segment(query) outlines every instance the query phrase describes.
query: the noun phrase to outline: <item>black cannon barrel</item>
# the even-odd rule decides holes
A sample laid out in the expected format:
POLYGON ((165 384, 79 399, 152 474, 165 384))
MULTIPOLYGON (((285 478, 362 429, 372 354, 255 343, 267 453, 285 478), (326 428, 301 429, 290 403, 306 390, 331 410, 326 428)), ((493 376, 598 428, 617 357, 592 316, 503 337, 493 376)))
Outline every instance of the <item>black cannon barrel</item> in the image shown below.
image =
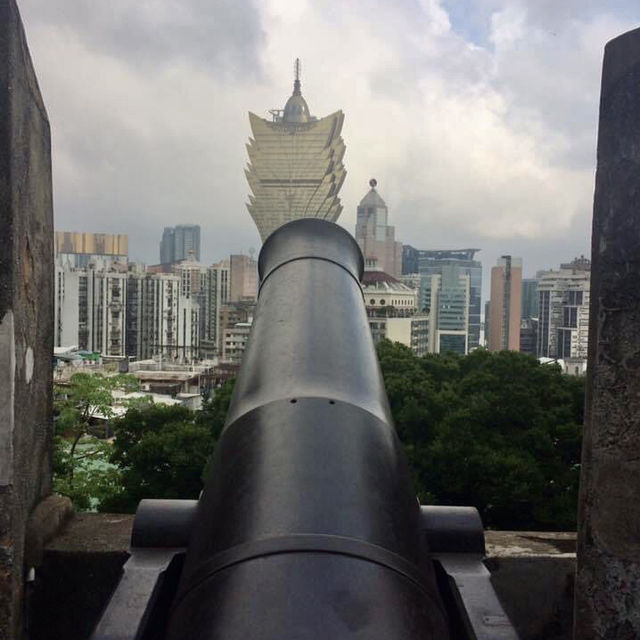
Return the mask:
POLYGON ((448 638, 447 624, 420 529, 420 511, 390 414, 359 283, 363 267, 362 253, 349 233, 331 222, 305 218, 282 226, 266 240, 259 259, 261 284, 253 328, 224 429, 199 507, 177 596, 174 601, 166 637, 170 640, 309 640, 354 638, 372 640, 442 640, 448 638))

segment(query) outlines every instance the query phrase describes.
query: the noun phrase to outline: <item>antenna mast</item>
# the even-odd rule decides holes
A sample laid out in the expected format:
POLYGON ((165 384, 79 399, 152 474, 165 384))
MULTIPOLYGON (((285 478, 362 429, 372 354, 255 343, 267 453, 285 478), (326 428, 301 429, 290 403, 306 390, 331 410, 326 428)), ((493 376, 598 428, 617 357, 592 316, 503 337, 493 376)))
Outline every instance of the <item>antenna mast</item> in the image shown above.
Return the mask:
POLYGON ((300 79, 301 75, 301 66, 300 59, 296 58, 294 65, 294 95, 301 95, 301 83, 300 79))

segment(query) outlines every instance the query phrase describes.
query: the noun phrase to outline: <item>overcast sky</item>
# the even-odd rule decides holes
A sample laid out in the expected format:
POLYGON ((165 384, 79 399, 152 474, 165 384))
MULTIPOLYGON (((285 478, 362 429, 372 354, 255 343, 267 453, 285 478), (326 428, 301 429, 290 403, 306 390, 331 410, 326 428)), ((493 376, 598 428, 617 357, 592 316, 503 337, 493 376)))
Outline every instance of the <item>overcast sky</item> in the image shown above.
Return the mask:
POLYGON ((192 222, 202 226, 202 260, 207 263, 261 244, 246 207, 248 188, 244 175, 249 110, 268 118, 268 109, 282 108, 291 91, 294 58, 301 57, 303 67, 302 90, 312 113, 320 118, 338 109, 344 110, 347 178, 341 193, 344 210, 339 222, 353 232, 356 206, 375 176, 399 240, 419 248, 479 247, 486 274, 501 253, 523 257, 525 276, 589 251, 601 59, 605 41, 640 24, 640 3, 636 0, 356 0, 342 3, 324 0, 18 0, 39 81, 52 125, 55 223, 57 230, 128 233, 131 258, 155 263, 163 226, 192 222))

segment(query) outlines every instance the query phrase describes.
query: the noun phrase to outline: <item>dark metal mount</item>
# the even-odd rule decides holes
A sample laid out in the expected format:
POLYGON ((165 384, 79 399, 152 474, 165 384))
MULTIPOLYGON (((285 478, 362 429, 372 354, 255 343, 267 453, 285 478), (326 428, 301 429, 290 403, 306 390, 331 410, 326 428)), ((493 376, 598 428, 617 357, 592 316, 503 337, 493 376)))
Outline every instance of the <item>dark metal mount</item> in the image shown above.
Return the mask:
MULTIPOLYGON (((137 509, 132 532, 131 557, 125 565, 122 578, 93 636, 93 640, 145 640, 162 638, 162 631, 165 627, 168 610, 175 597, 187 547, 198 507, 197 500, 143 500, 137 509)), ((421 527, 435 563, 439 591, 446 607, 455 640, 517 640, 517 636, 496 595, 489 572, 482 561, 485 554, 484 530, 477 510, 472 507, 421 506, 421 527)), ((296 545, 307 544, 318 541, 298 541, 296 545)))

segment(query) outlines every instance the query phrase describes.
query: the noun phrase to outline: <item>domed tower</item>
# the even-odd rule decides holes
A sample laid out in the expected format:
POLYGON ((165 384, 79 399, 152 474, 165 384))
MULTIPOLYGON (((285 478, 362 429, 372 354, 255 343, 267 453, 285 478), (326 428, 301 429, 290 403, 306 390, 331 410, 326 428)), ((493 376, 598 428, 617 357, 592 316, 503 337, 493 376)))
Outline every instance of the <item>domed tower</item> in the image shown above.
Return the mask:
POLYGON ((272 120, 266 120, 250 112, 249 116, 252 135, 247 146, 249 162, 245 172, 251 191, 247 207, 257 227, 263 241, 274 230, 285 223, 298 218, 313 217, 336 221, 342 210, 338 194, 346 176, 343 160, 345 145, 341 135, 344 115, 341 110, 320 119, 311 115, 309 108, 301 92, 300 63, 297 58, 295 65, 295 75, 293 92, 282 110, 271 110, 272 120))
POLYGON ((373 177, 369 182, 370 190, 361 201, 357 209, 357 217, 355 237, 363 253, 365 260, 365 270, 370 271, 382 271, 395 277, 400 277, 402 273, 402 244, 395 241, 395 227, 388 225, 388 209, 385 202, 376 190, 377 182, 373 177))

